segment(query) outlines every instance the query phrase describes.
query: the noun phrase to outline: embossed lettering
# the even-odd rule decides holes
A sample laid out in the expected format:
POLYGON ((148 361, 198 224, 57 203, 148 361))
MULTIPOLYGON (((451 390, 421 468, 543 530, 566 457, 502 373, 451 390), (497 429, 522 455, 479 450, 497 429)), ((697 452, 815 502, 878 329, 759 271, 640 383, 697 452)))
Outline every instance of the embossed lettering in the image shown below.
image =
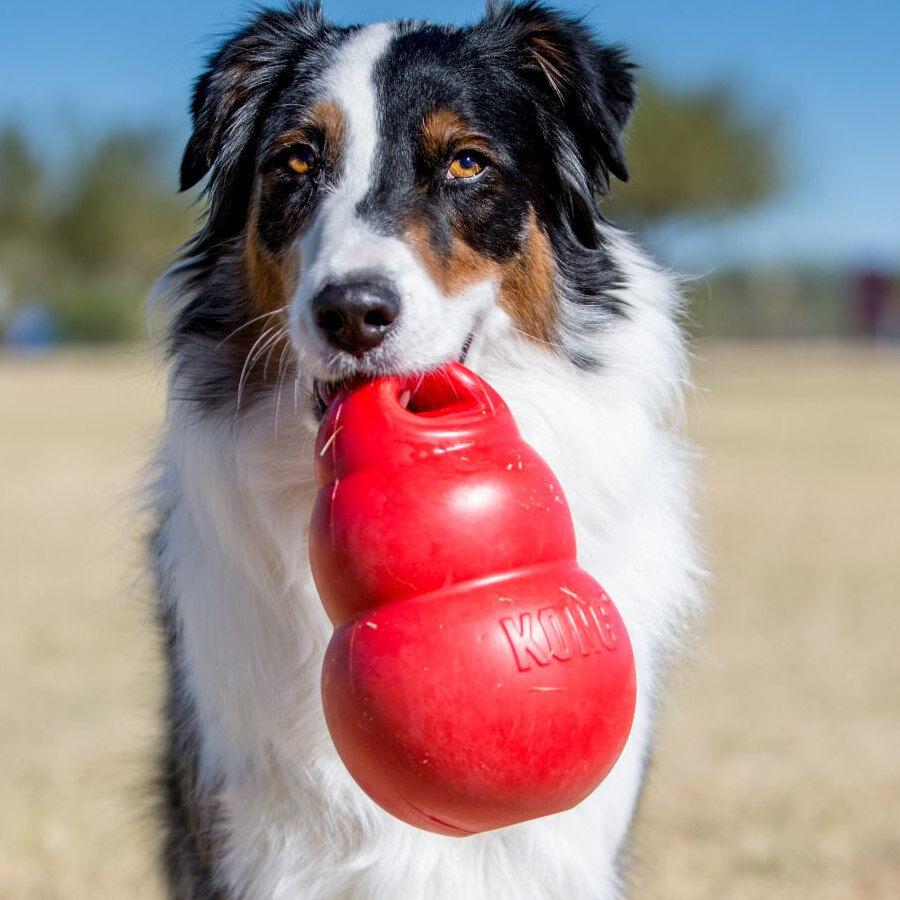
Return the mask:
POLYGON ((615 650, 617 646, 617 636, 609 619, 609 607, 611 602, 609 597, 605 593, 601 593, 599 601, 596 605, 592 605, 595 617, 599 628, 601 639, 606 647, 610 650, 615 650))
POLYGON ((618 649, 618 637, 611 618, 609 597, 603 592, 598 599, 586 602, 578 598, 559 607, 544 607, 533 617, 531 612, 520 614, 518 622, 509 617, 499 620, 509 642, 520 671, 529 671, 534 663, 544 667, 553 660, 566 661, 574 657, 576 649, 584 656, 618 649))
POLYGON ((567 633, 568 629, 564 628, 564 620, 560 610, 549 607, 539 611, 538 620, 549 644, 551 655, 561 661, 569 660, 574 653, 567 633))
POLYGON ((528 671, 531 667, 529 656, 539 665, 544 666, 550 663, 549 649, 546 649, 537 643, 532 632, 532 613, 522 613, 519 618, 519 627, 510 616, 500 620, 500 624, 504 631, 512 649, 520 671, 528 671))
POLYGON ((576 604, 566 604, 565 613, 578 642, 582 656, 602 651, 602 642, 598 623, 589 605, 580 601, 576 604))

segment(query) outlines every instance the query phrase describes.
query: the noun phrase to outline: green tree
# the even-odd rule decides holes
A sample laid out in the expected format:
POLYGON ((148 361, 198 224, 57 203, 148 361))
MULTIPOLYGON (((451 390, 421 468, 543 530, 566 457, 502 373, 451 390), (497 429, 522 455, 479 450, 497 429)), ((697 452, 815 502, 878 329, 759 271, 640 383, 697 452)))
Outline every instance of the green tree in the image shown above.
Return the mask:
POLYGON ((175 167, 170 143, 161 132, 124 130, 111 133, 90 144, 72 141, 65 156, 51 169, 40 167, 21 131, 9 125, 0 134, 0 270, 19 300, 42 298, 55 311, 66 337, 85 340, 112 340, 135 336, 141 332, 143 300, 151 283, 165 269, 175 249, 190 235, 195 217, 186 199, 177 194, 169 174, 175 167))
POLYGON ((636 228, 651 228, 672 219, 722 216, 739 212, 768 198, 779 186, 779 162, 773 126, 752 120, 731 89, 719 85, 692 94, 667 90, 658 81, 646 80, 641 85, 638 105, 628 136, 631 181, 615 185, 614 194, 605 204, 612 219, 636 228))
POLYGON ((34 227, 40 218, 40 188, 42 172, 21 131, 12 125, 6 125, 0 132, 0 237, 34 227))
POLYGON ((89 272, 152 278, 164 267, 172 252, 189 234, 192 219, 184 199, 176 194, 169 179, 162 172, 161 159, 170 159, 164 136, 157 132, 141 131, 123 131, 108 135, 71 169, 63 203, 55 220, 55 242, 74 268, 89 272))

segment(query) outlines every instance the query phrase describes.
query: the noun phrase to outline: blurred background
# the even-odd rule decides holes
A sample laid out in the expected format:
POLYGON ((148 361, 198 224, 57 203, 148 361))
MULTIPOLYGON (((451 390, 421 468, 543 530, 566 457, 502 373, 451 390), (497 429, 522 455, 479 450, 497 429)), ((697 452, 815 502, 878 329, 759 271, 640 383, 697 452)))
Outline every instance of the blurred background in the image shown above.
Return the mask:
MULTIPOLYGON (((664 706, 659 748, 636 833, 635 897, 890 897, 900 893, 900 696, 900 115, 900 6, 892 0, 724 3, 634 0, 626 5, 555 4, 583 16, 604 38, 628 45, 640 66, 641 102, 629 134, 632 181, 603 202, 609 217, 634 229, 661 261, 684 274, 699 390, 690 403, 690 433, 703 450, 702 532, 709 551, 714 606, 702 638, 664 706)), ((0 677, 0 897, 158 897, 148 776, 156 746, 160 672, 147 585, 142 581, 138 486, 162 417, 161 375, 145 336, 143 298, 200 215, 197 197, 176 194, 177 164, 188 130, 188 94, 204 57, 251 8, 243 1, 45 3, 6 6, 0 16, 0 677)), ((325 11, 339 23, 414 16, 459 23, 477 17, 481 4, 431 5, 404 0, 331 0, 325 11)))

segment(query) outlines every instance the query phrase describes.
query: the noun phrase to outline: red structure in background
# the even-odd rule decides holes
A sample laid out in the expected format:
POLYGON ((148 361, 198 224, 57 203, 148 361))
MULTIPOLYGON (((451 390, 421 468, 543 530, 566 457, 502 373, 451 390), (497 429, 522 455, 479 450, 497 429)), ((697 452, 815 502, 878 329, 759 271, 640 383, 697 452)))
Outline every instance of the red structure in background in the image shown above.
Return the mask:
POLYGON ((873 269, 861 270, 855 277, 851 290, 851 299, 853 314, 853 325, 854 333, 860 336, 874 339, 886 335, 890 308, 891 292, 891 281, 883 272, 873 269))

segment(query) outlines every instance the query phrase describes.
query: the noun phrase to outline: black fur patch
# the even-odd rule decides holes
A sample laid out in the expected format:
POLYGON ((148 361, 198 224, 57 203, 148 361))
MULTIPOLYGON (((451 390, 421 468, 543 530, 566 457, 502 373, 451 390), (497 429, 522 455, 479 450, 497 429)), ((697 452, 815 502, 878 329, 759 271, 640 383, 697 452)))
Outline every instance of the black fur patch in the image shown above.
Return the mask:
POLYGON ((167 665, 166 716, 166 739, 159 767, 159 802, 166 835, 161 847, 161 861, 170 897, 174 900, 223 900, 226 896, 215 875, 216 863, 222 858, 225 827, 214 793, 199 788, 198 774, 200 743, 191 697, 182 675, 178 633, 173 592, 162 561, 162 546, 165 539, 166 520, 165 516, 152 543, 153 563, 159 597, 158 617, 167 665))

